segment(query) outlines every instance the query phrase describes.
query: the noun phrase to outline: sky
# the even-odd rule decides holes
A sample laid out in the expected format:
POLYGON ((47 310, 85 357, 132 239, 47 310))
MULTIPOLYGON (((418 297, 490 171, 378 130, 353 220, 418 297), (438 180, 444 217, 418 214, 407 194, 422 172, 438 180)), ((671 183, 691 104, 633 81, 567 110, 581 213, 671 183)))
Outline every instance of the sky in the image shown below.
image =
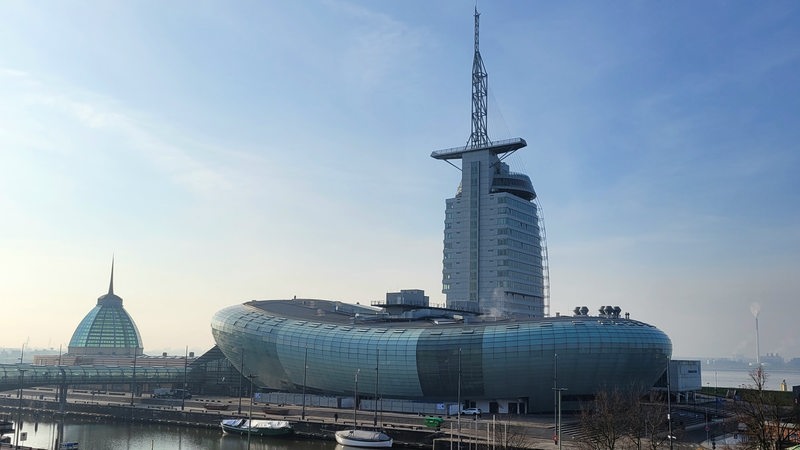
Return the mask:
MULTIPOLYGON (((429 158, 432 151, 465 144, 469 135, 474 2, 458 0, 386 2, 359 0, 259 1, 0 1, 0 347, 65 348, 78 323, 108 289, 111 261, 115 259, 114 288, 141 331, 145 353, 204 351, 213 345, 209 320, 219 309, 250 300, 301 297, 369 303, 400 289, 424 289, 434 303, 440 303, 444 200, 455 193, 461 174, 449 164, 429 158)), ((496 140, 522 136, 529 144, 506 161, 531 177, 545 215, 552 313, 570 314, 574 306, 614 305, 669 334, 676 357, 755 357, 757 315, 761 353, 800 358, 800 150, 800 4, 794 1, 554 2, 511 0, 481 3, 481 51, 489 76, 489 137, 496 140)))

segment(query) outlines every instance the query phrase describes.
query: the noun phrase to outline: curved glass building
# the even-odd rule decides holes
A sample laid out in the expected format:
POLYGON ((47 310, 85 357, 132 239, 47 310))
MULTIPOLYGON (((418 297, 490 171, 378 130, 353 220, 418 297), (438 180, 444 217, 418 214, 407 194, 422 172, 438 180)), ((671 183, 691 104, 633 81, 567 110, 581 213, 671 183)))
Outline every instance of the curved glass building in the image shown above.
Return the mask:
POLYGON ((662 331, 650 325, 619 316, 618 310, 597 316, 579 315, 537 319, 483 319, 454 310, 403 305, 383 305, 379 308, 322 300, 289 300, 254 301, 222 309, 212 319, 212 333, 219 347, 230 361, 245 375, 254 375, 253 382, 262 387, 297 392, 305 391, 340 396, 353 395, 355 374, 358 370, 363 393, 371 396, 375 391, 381 397, 436 402, 474 402, 480 405, 516 403, 518 412, 552 411, 555 385, 565 388, 564 402, 589 399, 599 390, 616 386, 638 386, 644 391, 650 388, 664 371, 671 352, 671 341, 662 331))
POLYGON ((108 292, 98 298, 96 306, 87 314, 79 324, 72 336, 68 346, 68 354, 72 356, 138 356, 143 354, 142 340, 136 324, 124 308, 122 298, 113 293, 113 263, 112 261, 111 279, 108 292))

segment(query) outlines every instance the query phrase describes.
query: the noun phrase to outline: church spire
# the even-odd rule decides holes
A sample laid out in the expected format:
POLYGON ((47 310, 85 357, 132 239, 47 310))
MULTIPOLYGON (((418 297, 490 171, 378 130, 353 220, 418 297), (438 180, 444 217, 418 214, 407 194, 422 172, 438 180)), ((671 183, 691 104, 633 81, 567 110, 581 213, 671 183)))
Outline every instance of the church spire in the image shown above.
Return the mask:
POLYGON ((468 143, 468 147, 475 148, 489 146, 491 142, 488 137, 487 122, 487 99, 488 87, 487 80, 488 76, 481 57, 479 49, 479 14, 475 6, 474 19, 474 50, 472 80, 472 123, 471 134, 468 143))
POLYGON ((111 272, 109 288, 108 294, 110 295, 114 295, 113 289, 114 269, 114 257, 112 254, 112 261, 111 272))

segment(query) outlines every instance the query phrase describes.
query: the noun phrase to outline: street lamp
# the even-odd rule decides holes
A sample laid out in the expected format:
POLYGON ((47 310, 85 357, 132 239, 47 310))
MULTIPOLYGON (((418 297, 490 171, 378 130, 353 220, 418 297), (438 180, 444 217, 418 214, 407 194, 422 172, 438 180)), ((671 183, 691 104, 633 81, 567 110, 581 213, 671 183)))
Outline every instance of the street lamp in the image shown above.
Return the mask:
POLYGON ((242 351, 241 358, 241 363, 239 373, 239 378, 238 399, 238 403, 237 414, 241 415, 242 401, 242 383, 244 375, 244 347, 240 350, 242 351))
POLYGON ((375 390, 375 399, 374 397, 375 404, 373 420, 373 426, 377 426, 378 420, 378 399, 379 377, 379 349, 376 349, 376 367, 375 390))
POLYGON ((246 376, 249 380, 250 388, 250 398, 248 414, 248 424, 247 445, 247 449, 250 450, 251 437, 252 423, 252 416, 253 394, 253 379, 257 375, 250 374, 246 376))
POLYGON ((187 379, 188 357, 188 346, 187 344, 185 351, 184 363, 183 384, 183 389, 181 395, 182 399, 181 406, 181 410, 184 410, 185 405, 185 401, 187 393, 187 379))
MULTIPOLYGON (((308 357, 308 347, 305 348, 304 367, 303 383, 302 398, 302 408, 301 419, 305 421, 306 403, 306 393, 307 371, 308 365, 307 361, 308 357)), ((252 385, 251 388, 252 391, 252 385)))
POLYGON ((567 390, 567 388, 553 388, 556 393, 557 399, 557 411, 556 434, 556 439, 558 446, 559 450, 563 449, 562 448, 561 430, 562 412, 561 406, 562 394, 563 391, 567 390))
POLYGON ((557 371, 558 365, 558 354, 554 352, 553 365, 553 379, 554 401, 554 428, 558 428, 558 420, 557 415, 558 405, 557 407, 558 400, 557 385, 558 375, 557 371))
POLYGON ((461 378, 462 374, 462 364, 461 360, 462 348, 458 348, 458 374, 457 397, 457 403, 458 401, 457 410, 457 428, 458 432, 459 440, 458 448, 460 449, 462 440, 461 417, 461 411, 462 407, 461 402, 461 386, 462 382, 461 378))
POLYGON ((134 350, 133 369, 132 378, 131 389, 131 393, 130 406, 134 407, 134 399, 136 370, 137 357, 137 353, 135 348, 134 350))
POLYGON ((670 373, 670 359, 671 358, 667 357, 667 395, 668 411, 667 415, 668 427, 668 436, 669 446, 670 450, 673 450, 673 442, 674 438, 672 429, 671 414, 671 396, 670 373))
POLYGON ((21 432, 21 425, 22 421, 21 417, 22 407, 22 397, 24 381, 24 374, 27 369, 19 368, 20 375, 19 394, 18 408, 17 423, 15 429, 15 445, 18 449, 19 445, 19 440, 21 432))

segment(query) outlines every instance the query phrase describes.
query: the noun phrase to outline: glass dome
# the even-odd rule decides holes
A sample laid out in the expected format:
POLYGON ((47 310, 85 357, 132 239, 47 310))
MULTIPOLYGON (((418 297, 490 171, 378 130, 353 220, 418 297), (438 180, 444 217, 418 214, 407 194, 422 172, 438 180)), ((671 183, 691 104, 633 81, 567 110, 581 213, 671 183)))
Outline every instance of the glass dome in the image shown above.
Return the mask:
POLYGON ((143 348, 140 334, 133 320, 122 305, 122 298, 113 293, 113 262, 112 265, 111 280, 108 293, 98 298, 97 304, 82 320, 73 334, 68 347, 69 355, 100 355, 125 356, 142 355, 143 348))

